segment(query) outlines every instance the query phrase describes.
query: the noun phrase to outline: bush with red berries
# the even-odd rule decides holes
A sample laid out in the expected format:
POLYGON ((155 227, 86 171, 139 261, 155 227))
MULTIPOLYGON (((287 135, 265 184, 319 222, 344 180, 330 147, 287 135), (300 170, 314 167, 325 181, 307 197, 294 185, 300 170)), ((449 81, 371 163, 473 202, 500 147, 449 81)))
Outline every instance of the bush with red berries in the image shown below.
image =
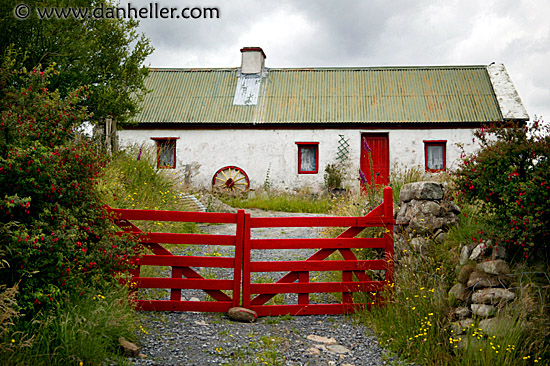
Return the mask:
POLYGON ((76 128, 91 117, 78 104, 87 97, 85 88, 74 91, 63 99, 56 91, 48 90, 48 80, 54 69, 16 70, 9 60, 0 65, 0 251, 4 265, 0 270, 0 285, 11 287, 17 284, 19 289, 18 303, 24 314, 31 315, 41 308, 54 306, 70 294, 79 294, 114 281, 113 274, 131 265, 132 243, 115 235, 112 222, 106 213, 96 188, 96 183, 106 159, 103 153, 87 138, 76 133, 76 128))
POLYGON ((492 237, 496 245, 505 245, 513 256, 517 257, 531 258, 535 254, 548 260, 548 250, 550 246, 550 129, 540 120, 528 124, 502 127, 491 127, 478 130, 476 136, 481 144, 480 151, 463 157, 462 164, 455 173, 456 183, 462 199, 478 203, 486 221, 485 235, 492 237))

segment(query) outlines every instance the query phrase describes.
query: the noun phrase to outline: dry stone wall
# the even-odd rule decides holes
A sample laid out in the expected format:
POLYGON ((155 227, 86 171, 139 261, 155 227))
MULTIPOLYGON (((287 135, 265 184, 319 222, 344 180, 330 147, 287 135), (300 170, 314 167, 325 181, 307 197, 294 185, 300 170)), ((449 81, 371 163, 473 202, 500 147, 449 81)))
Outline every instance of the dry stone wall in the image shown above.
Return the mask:
POLYGON ((485 334, 495 335, 501 330, 511 325, 511 319, 504 316, 496 318, 516 296, 515 292, 510 288, 510 268, 506 260, 507 254, 504 247, 492 245, 491 240, 462 246, 460 253, 457 282, 449 291, 449 296, 456 306, 453 310, 452 314, 455 320, 453 327, 455 334, 459 335, 463 333, 465 328, 474 323, 474 319, 479 319, 479 327, 485 334))
MULTIPOLYGON (((494 335, 498 330, 508 326, 506 317, 494 318, 507 304, 514 300, 516 295, 510 288, 509 266, 506 260, 507 254, 504 247, 492 245, 490 241, 461 245, 459 263, 457 267, 457 283, 449 290, 449 296, 455 307, 452 312, 454 335, 465 334, 465 329, 476 325, 487 334, 494 335)), ((431 246, 444 241, 450 228, 459 223, 460 208, 452 201, 446 186, 438 182, 427 181, 407 184, 401 188, 399 209, 396 214, 395 244, 398 249, 412 249, 411 257, 429 252, 431 246)), ((409 256, 408 261, 413 259, 409 256)))
POLYGON ((396 245, 404 245, 407 241, 415 250, 422 250, 434 240, 441 243, 446 238, 448 230, 459 222, 460 209, 450 198, 444 185, 438 182, 427 181, 406 184, 401 188, 400 197, 400 206, 396 216, 396 245))

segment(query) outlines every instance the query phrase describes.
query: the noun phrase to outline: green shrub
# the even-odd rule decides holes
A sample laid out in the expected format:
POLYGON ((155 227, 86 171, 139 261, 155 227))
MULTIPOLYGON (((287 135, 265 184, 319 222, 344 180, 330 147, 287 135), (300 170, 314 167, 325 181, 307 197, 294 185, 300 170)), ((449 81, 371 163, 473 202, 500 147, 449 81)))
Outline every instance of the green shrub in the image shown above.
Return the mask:
POLYGON ((106 159, 91 141, 75 133, 75 129, 84 121, 90 118, 78 104, 87 96, 84 88, 75 91, 62 99, 58 92, 48 90, 48 80, 54 69, 14 70, 9 60, 0 65, 0 191, 0 252, 4 253, 9 267, 0 268, 0 285, 12 287, 19 282, 17 304, 29 319, 41 309, 55 308, 70 295, 90 291, 102 281, 113 282, 112 272, 126 268, 130 265, 131 243, 114 235, 112 227, 96 189, 96 183, 106 159))
POLYGON ((335 163, 331 164, 328 164, 325 169, 324 178, 325 187, 330 191, 336 189, 342 188, 342 182, 344 178, 344 166, 340 163, 335 163))
POLYGON ((532 125, 482 129, 475 133, 481 143, 481 148, 477 153, 465 156, 461 165, 455 174, 456 184, 462 199, 480 202, 481 210, 487 217, 489 230, 484 234, 492 237, 497 245, 506 245, 513 255, 528 257, 535 252, 547 254, 550 241, 550 136, 548 127, 536 120, 532 125))

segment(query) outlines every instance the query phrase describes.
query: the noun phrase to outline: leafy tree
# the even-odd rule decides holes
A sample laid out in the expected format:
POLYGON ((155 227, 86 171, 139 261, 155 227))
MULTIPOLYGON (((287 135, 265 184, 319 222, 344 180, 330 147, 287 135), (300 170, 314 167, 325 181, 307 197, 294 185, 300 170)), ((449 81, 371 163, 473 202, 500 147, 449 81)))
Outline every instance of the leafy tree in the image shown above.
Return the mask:
POLYGON ((131 243, 114 235, 112 225, 102 205, 96 184, 105 159, 91 141, 75 133, 75 127, 90 117, 79 104, 89 96, 85 87, 68 92, 64 98, 58 91, 50 91, 50 79, 59 75, 53 68, 28 70, 15 68, 15 62, 8 59, 0 66, 0 88, 4 91, 0 106, 0 250, 9 266, 0 269, 0 284, 9 287, 19 283, 19 304, 30 317, 40 308, 54 306, 68 295, 83 292, 113 281, 112 273, 130 266, 132 256, 131 243))
POLYGON ((476 134, 481 143, 481 149, 476 153, 464 157, 462 164, 455 174, 457 187, 462 194, 462 199, 478 201, 488 223, 487 234, 495 239, 496 244, 507 246, 513 254, 528 257, 535 253, 547 255, 550 244, 550 130, 542 121, 535 121, 531 125, 523 126, 493 127, 479 130, 476 134))
POLYGON ((17 67, 31 70, 40 65, 44 67, 52 66, 57 73, 50 76, 51 90, 59 90, 61 96, 65 97, 75 89, 81 86, 87 85, 88 98, 79 101, 98 122, 110 116, 122 123, 128 121, 137 111, 137 100, 145 90, 143 82, 147 74, 147 68, 143 67, 144 60, 153 50, 147 38, 137 32, 137 21, 130 19, 51 19, 47 20, 39 19, 33 11, 38 7, 78 7, 90 9, 115 6, 108 0, 72 0, 68 1, 50 0, 40 0, 26 1, 33 6, 29 18, 19 21, 14 15, 14 8, 21 0, 3 0, 0 6, 0 56, 6 57, 14 52, 18 53, 17 67))

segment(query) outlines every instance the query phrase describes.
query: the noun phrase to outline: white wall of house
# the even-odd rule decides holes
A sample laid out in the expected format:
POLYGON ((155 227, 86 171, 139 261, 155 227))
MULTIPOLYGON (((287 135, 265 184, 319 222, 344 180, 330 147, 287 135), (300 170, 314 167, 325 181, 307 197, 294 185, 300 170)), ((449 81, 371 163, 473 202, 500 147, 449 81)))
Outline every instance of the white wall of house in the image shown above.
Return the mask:
POLYGON ((176 171, 183 177, 187 175, 193 187, 211 189, 212 178, 218 169, 230 165, 238 166, 249 175, 251 190, 263 187, 268 175, 272 188, 295 190, 307 187, 313 191, 324 190, 324 170, 327 165, 336 161, 338 147, 339 135, 344 135, 349 143, 349 166, 350 178, 347 183, 348 188, 359 189, 358 174, 362 133, 386 133, 389 137, 391 169, 401 169, 415 167, 425 168, 424 140, 447 140, 446 164, 448 170, 458 167, 461 151, 457 144, 463 144, 467 152, 473 152, 477 147, 473 142, 473 129, 408 129, 386 130, 350 129, 339 130, 335 129, 251 129, 226 129, 204 130, 195 129, 169 130, 127 130, 119 131, 120 146, 127 146, 133 144, 155 146, 155 142, 150 138, 169 137, 176 137, 176 171), (319 172, 315 174, 298 174, 298 146, 295 142, 319 142, 319 172))

